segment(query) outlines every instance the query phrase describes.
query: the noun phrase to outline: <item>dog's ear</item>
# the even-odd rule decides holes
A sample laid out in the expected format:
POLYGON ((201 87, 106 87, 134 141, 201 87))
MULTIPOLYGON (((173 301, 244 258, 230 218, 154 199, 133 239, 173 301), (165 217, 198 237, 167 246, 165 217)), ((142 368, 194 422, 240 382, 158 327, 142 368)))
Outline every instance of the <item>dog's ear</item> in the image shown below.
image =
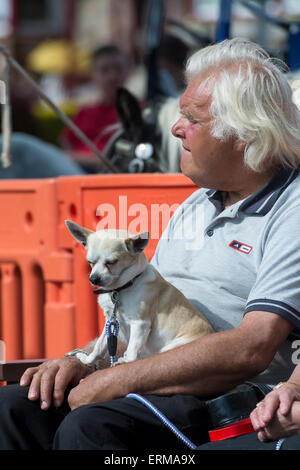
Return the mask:
POLYGON ((87 241, 88 236, 94 232, 91 230, 84 228, 69 220, 66 220, 65 223, 72 236, 78 241, 85 247, 86 247, 87 241))
POLYGON ((142 115, 142 110, 138 101, 133 94, 126 89, 121 87, 117 89, 116 107, 117 111, 124 130, 127 138, 135 142, 139 142, 143 140, 144 126, 144 121, 142 115))
POLYGON ((133 254, 139 253, 143 251, 145 249, 149 242, 149 238, 150 236, 149 232, 141 232, 140 234, 134 235, 124 241, 128 251, 133 254))

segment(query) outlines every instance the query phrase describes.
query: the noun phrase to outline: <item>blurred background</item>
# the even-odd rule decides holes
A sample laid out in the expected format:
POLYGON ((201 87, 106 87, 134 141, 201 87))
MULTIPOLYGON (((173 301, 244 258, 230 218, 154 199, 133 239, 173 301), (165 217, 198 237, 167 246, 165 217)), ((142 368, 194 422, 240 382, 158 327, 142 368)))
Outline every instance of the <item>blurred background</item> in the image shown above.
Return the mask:
MULTIPOLYGON (((82 107, 99 101, 99 91, 92 79, 93 53, 99 47, 107 44, 117 46, 125 55, 128 67, 123 86, 133 94, 143 108, 155 109, 156 103, 161 103, 170 98, 178 96, 184 87, 182 72, 186 58, 193 50, 226 37, 244 36, 259 43, 277 57, 286 62, 297 78, 300 43, 299 37, 300 0, 259 0, 255 1, 193 0, 0 0, 0 42, 10 50, 13 56, 37 82, 41 88, 72 120, 82 107)), ((37 93, 19 74, 12 69, 10 90, 12 109, 12 133, 21 133, 38 138, 71 155, 85 172, 97 172, 98 168, 88 164, 88 159, 83 160, 75 148, 67 148, 62 138, 65 126, 48 105, 41 101, 37 93)), ((163 171, 173 171, 179 169, 166 159, 162 163, 163 171)))

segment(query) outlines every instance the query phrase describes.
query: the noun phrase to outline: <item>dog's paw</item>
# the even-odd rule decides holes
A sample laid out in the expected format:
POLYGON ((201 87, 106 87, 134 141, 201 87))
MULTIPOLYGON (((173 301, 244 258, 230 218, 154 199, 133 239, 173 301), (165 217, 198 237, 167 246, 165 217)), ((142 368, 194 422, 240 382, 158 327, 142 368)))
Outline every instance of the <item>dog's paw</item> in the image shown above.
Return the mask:
POLYGON ((86 353, 78 352, 80 353, 76 353, 76 357, 84 364, 90 364, 91 360, 90 361, 89 355, 85 354, 86 353))
POLYGON ((114 365, 114 366, 122 364, 128 362, 125 357, 122 357, 118 359, 119 360, 115 362, 114 365))

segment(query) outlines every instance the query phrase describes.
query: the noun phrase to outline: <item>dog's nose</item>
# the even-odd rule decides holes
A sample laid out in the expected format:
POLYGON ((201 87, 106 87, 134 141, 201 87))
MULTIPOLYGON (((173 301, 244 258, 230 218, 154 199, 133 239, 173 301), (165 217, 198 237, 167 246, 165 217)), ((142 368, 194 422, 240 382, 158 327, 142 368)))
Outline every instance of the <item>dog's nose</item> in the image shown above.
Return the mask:
POLYGON ((89 278, 91 283, 97 286, 100 286, 101 284, 101 277, 98 275, 94 273, 95 274, 91 274, 89 278))

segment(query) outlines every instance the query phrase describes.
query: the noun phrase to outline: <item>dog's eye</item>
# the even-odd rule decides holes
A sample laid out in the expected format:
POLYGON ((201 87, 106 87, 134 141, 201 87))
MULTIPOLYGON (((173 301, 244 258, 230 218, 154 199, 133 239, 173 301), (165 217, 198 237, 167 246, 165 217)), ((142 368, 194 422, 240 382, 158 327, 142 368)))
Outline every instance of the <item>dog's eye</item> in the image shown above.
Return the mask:
POLYGON ((105 264, 108 265, 113 265, 117 263, 117 260, 106 260, 105 264))

